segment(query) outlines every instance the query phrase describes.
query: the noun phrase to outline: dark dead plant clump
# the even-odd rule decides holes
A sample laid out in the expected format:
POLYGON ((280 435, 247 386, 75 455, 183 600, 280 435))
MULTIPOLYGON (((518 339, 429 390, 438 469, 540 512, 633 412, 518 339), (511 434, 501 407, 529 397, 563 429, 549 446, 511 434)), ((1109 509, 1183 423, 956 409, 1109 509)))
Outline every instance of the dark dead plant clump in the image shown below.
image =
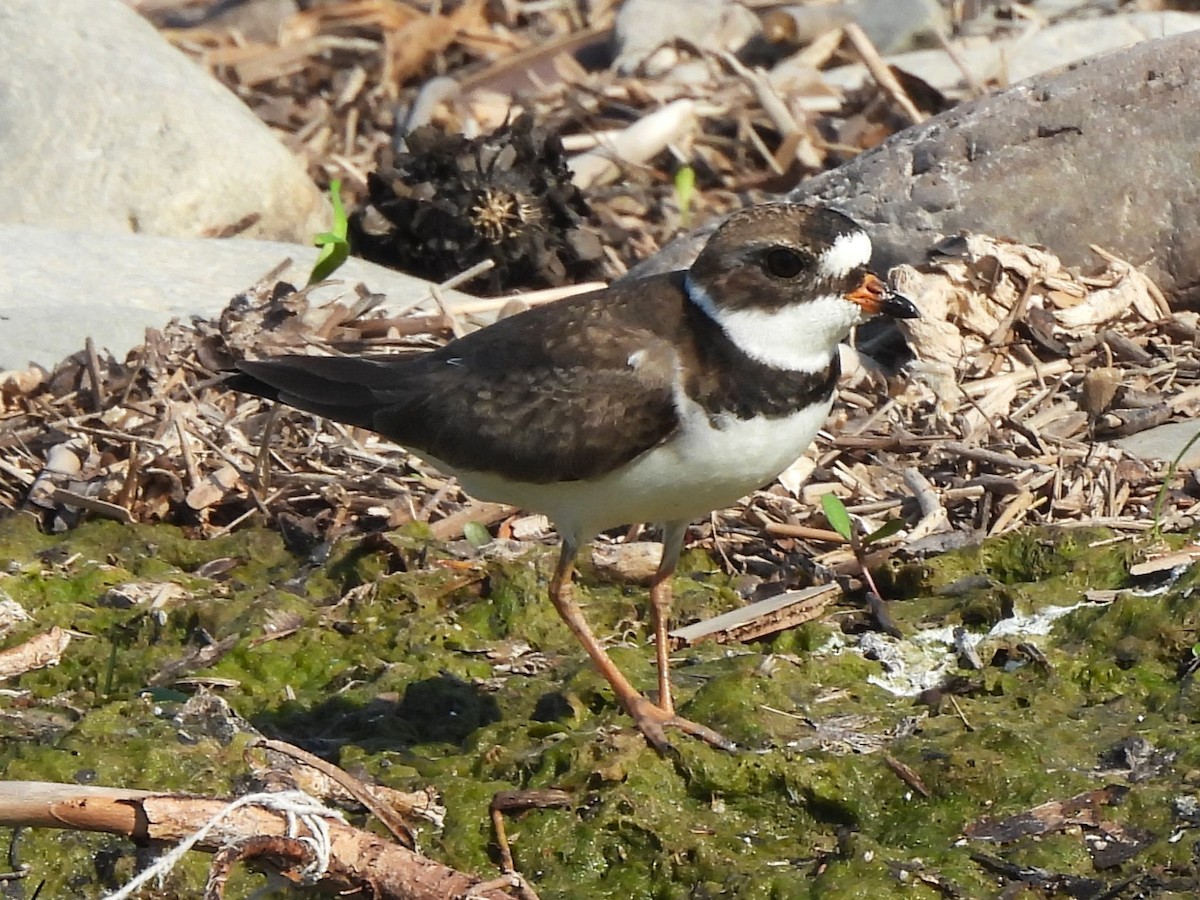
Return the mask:
POLYGON ((591 214, 586 201, 572 182, 560 140, 535 126, 531 117, 523 116, 485 136, 471 139, 426 126, 409 134, 404 152, 384 151, 377 171, 369 176, 367 201, 351 216, 351 242, 358 256, 435 281, 443 281, 484 260, 492 260, 495 265, 485 280, 488 292, 495 293, 516 287, 548 287, 603 277, 603 244, 588 223, 591 214))

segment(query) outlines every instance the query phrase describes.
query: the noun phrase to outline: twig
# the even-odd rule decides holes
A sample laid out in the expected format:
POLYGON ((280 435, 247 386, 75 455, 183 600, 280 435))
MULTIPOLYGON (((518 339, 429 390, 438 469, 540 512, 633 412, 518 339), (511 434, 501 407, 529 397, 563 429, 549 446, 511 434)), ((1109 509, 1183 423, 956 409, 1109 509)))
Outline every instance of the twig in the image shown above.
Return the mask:
POLYGON ((884 760, 887 765, 900 779, 917 793, 928 800, 933 796, 931 791, 927 788, 917 772, 906 764, 889 754, 884 754, 884 760))
POLYGON ((764 530, 769 534, 786 537, 790 537, 845 545, 846 541, 837 531, 787 523, 769 522, 764 525, 764 530))
POLYGON ((960 719, 968 731, 974 731, 974 729, 954 696, 951 693, 948 698, 957 715, 960 719))
POLYGON ((416 845, 415 836, 411 829, 389 805, 380 801, 368 786, 339 767, 327 762, 312 754, 284 741, 263 738, 255 741, 249 746, 257 746, 286 756, 320 772, 344 789, 370 811, 406 848, 413 849, 416 845))
POLYGON ((810 141, 806 149, 803 142, 805 133, 774 87, 766 73, 761 69, 750 70, 731 53, 723 52, 719 55, 723 62, 753 90, 763 110, 771 120, 781 136, 780 152, 776 154, 767 153, 767 161, 777 173, 783 174, 794 160, 811 169, 821 168, 821 161, 812 148, 810 141), (784 157, 789 145, 792 149, 789 159, 784 157), (807 149, 807 153, 801 151, 807 149))
POLYGON ((1054 471, 1051 466, 983 448, 977 447, 954 441, 947 441, 938 448, 946 454, 989 464, 1000 468, 1044 472, 1054 471))
POLYGON ((868 70, 879 85, 900 107, 913 124, 918 124, 924 121, 926 117, 916 106, 900 84, 869 38, 857 23, 851 22, 844 26, 845 33, 862 59, 868 70))
POLYGON ((959 49, 940 28, 935 30, 938 39, 947 55, 963 76, 971 97, 976 98, 983 96, 987 93, 986 89, 970 68, 959 49))
POLYGON ((183 458, 189 488, 194 488, 199 484, 201 479, 191 447, 187 432, 184 427, 178 414, 173 417, 173 424, 179 439, 180 451, 183 458))
POLYGON ((905 483, 918 502, 922 518, 909 534, 909 540, 916 540, 949 528, 949 517, 934 487, 924 475, 916 467, 907 467, 902 475, 905 483))
MULTIPOLYGON (((10 781, 0 783, 0 825, 73 829, 121 835, 143 842, 176 844, 186 839, 195 839, 194 848, 212 853, 251 837, 289 834, 288 815, 253 804, 234 806, 227 800, 74 784, 10 781), (210 829, 197 839, 195 835, 206 823, 210 829)), ((498 887, 484 887, 485 881, 455 870, 336 819, 324 819, 328 834, 328 866, 320 881, 321 888, 349 893, 362 893, 383 900, 442 900, 474 894, 482 900, 504 900, 508 895, 498 887)))
POLYGON ((123 506, 84 495, 77 492, 55 487, 49 498, 56 504, 84 509, 106 518, 117 521, 123 524, 131 524, 135 521, 129 510, 123 506))
POLYGON ((436 286, 430 285, 430 293, 436 304, 440 312, 448 324, 455 338, 461 337, 465 334, 465 330, 459 318, 450 311, 447 306, 439 288, 436 286))
MULTIPOLYGON (((560 808, 571 808, 571 797, 567 792, 556 789, 535 789, 500 791, 495 794, 489 806, 489 811, 496 838, 501 860, 501 870, 507 876, 517 875, 504 823, 504 814, 525 811, 531 809, 560 808)), ((537 900, 537 895, 522 877, 517 887, 522 897, 528 900, 537 900)))
POLYGON ((442 282, 437 286, 443 290, 452 290, 464 284, 489 271, 495 267, 495 262, 491 259, 484 259, 478 263, 442 282))
POLYGON ((105 404, 105 394, 101 377, 99 360, 93 339, 89 336, 85 341, 85 348, 90 387, 92 393, 94 410, 97 414, 103 411, 105 404))

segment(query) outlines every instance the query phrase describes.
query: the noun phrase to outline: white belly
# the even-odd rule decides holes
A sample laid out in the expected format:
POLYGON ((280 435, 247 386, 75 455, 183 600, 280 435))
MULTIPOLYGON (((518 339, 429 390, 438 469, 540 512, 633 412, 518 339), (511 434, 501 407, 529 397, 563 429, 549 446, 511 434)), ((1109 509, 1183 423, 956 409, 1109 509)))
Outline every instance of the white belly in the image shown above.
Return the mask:
POLYGON ((598 479, 547 484, 511 483, 484 472, 456 471, 464 490, 479 499, 508 503, 546 514, 564 536, 572 537, 581 544, 600 531, 623 524, 689 521, 731 504, 774 479, 805 451, 829 414, 832 400, 782 418, 740 420, 728 415, 713 423, 694 406, 687 411, 685 425, 673 439, 644 453, 620 469, 598 479))

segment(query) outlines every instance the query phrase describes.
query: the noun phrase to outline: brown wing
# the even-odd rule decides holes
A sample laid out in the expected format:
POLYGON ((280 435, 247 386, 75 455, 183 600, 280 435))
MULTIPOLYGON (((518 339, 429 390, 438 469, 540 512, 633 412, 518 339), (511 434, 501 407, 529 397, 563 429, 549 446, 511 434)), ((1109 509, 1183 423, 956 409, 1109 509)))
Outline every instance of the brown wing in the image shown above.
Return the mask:
POLYGON ((413 450, 424 452, 457 469, 494 470, 510 478, 539 483, 594 478, 638 456, 673 433, 678 424, 674 401, 676 345, 683 314, 681 276, 677 273, 562 301, 508 318, 432 352, 415 357, 285 357, 241 364, 230 385, 347 423, 369 428, 413 450))

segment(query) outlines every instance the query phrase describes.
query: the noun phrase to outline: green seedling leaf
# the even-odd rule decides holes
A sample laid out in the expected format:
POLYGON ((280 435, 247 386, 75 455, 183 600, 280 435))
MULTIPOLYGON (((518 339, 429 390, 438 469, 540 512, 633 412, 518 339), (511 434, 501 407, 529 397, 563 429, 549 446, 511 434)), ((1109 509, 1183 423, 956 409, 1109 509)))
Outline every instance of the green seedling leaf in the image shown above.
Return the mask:
POLYGON ((834 493, 828 492, 821 496, 822 508, 826 518, 832 528, 847 541, 851 541, 853 532, 853 524, 843 503, 834 493))
POLYGON ((341 180, 332 180, 329 189, 334 218, 331 230, 314 236, 314 242, 321 250, 311 272, 309 280, 310 285, 328 278, 342 265, 349 256, 350 248, 348 237, 348 218, 340 196, 341 180))
POLYGON ((677 170, 674 177, 674 186, 681 214, 681 223, 684 228, 690 227, 690 208, 695 192, 695 184, 696 180, 695 171, 691 166, 685 165, 677 170))
POLYGON ((879 528, 862 539, 862 544, 867 545, 891 536, 902 530, 905 524, 904 519, 889 519, 879 528))
POLYGON ((485 545, 491 541, 491 536, 486 527, 478 522, 468 522, 463 529, 464 538, 475 548, 479 548, 485 545))

